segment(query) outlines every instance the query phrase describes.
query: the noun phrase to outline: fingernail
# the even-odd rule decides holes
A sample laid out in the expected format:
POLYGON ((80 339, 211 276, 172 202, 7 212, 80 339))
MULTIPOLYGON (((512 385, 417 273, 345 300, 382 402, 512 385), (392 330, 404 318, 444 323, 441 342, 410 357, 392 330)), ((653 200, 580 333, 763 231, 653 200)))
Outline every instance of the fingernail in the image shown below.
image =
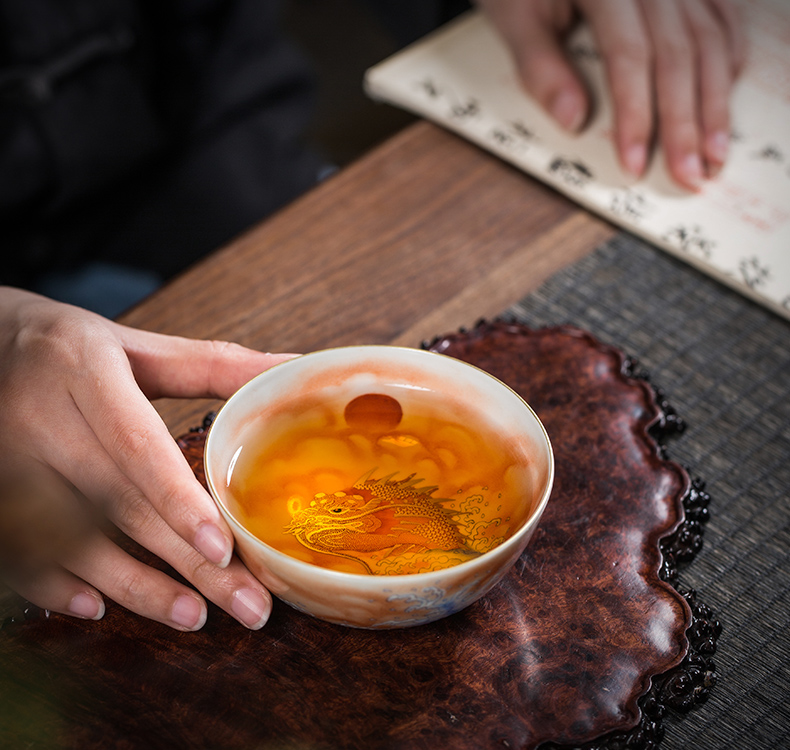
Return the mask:
POLYGON ((242 588, 234 592, 231 608, 236 617, 247 627, 254 630, 260 629, 268 620, 270 612, 270 605, 259 591, 248 588, 242 588))
POLYGON ((647 157, 646 147, 642 144, 634 144, 625 151, 623 159, 625 168, 627 172, 636 177, 641 177, 645 169, 647 157))
POLYGON ((571 91, 565 90, 556 95, 551 104, 550 108, 550 112, 560 125, 568 131, 575 132, 581 128, 585 117, 584 106, 577 94, 571 91))
POLYGON ((105 607, 104 603, 101 599, 90 593, 86 592, 82 592, 75 595, 71 600, 69 604, 68 611, 73 615, 83 619, 98 620, 102 618, 105 613, 105 607))
POLYGON ((207 618, 207 609, 202 602, 192 595, 181 595, 176 600, 173 605, 171 613, 171 621, 178 626, 186 630, 191 631, 199 630, 204 625, 207 618))
POLYGON ((703 179, 702 163, 698 154, 688 154, 682 161, 678 168, 678 172, 681 179, 684 183, 696 190, 700 189, 703 179))
POLYGON ((706 141, 706 150, 710 159, 723 165, 726 160, 729 148, 729 135, 723 131, 718 131, 709 136, 706 141))
POLYGON ((209 522, 205 522, 199 526, 195 538, 195 547, 206 559, 222 568, 226 567, 230 560, 232 553, 232 546, 227 538, 215 524, 209 522))

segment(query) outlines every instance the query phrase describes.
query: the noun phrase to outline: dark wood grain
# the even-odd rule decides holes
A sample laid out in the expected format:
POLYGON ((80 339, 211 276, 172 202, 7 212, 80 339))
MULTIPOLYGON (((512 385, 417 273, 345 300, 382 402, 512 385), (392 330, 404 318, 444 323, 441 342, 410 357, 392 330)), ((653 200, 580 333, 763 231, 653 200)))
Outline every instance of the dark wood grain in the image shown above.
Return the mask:
MULTIPOLYGON (((229 339, 262 350, 304 352, 329 346, 370 343, 394 343, 416 346, 424 339, 497 314, 540 284, 548 275, 593 249, 614 233, 613 228, 546 187, 472 145, 428 123, 418 123, 184 274, 121 319, 123 323, 157 331, 201 338, 229 339)), ((173 432, 181 432, 197 422, 210 404, 161 402, 160 411, 173 432)))
MULTIPOLYGON (((675 531, 683 519, 682 499, 690 484, 682 467, 664 459, 647 430, 663 418, 650 386, 623 373, 624 355, 575 328, 533 330, 500 323, 438 340, 434 348, 490 370, 531 401, 550 433, 557 458, 556 487, 535 538, 509 574, 490 593, 464 611, 430 625, 394 631, 355 631, 315 620, 278 602, 266 628, 252 634, 212 606, 207 626, 199 633, 181 634, 110 605, 102 623, 84 622, 61 616, 35 618, 6 628, 0 641, 0 657, 19 689, 13 699, 40 692, 54 735, 51 747, 208 748, 319 748, 328 750, 533 749, 547 740, 569 746, 633 727, 641 720, 637 699, 648 690, 651 679, 677 666, 686 655, 690 606, 661 576, 660 540, 675 531)), ((200 477, 201 434, 184 437, 180 444, 200 477)))

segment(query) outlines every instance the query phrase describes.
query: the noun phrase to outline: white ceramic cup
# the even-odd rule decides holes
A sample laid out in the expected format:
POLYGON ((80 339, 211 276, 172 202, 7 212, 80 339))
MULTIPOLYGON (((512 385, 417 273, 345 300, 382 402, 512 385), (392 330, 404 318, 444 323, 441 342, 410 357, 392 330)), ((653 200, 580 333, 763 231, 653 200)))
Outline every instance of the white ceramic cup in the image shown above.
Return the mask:
POLYGON ((509 571, 531 538, 550 497, 554 475, 554 458, 548 434, 535 413, 522 398, 500 381, 476 367, 447 356, 420 350, 385 346, 358 346, 319 351, 292 359, 263 372, 236 392, 219 411, 207 437, 204 458, 208 487, 235 536, 237 552, 250 570, 278 597, 300 611, 331 622, 355 627, 377 629, 411 626, 429 622, 461 610, 485 594, 509 571), (266 425, 267 415, 318 399, 340 409, 357 396, 371 393, 390 395, 398 401, 406 413, 416 399, 432 398, 452 415, 469 415, 474 423, 481 420, 505 439, 515 452, 524 478, 523 514, 508 537, 496 547, 454 566, 428 572, 400 575, 374 575, 338 571, 305 562, 281 552, 257 538, 243 525, 236 500, 230 490, 231 475, 239 456, 266 425))

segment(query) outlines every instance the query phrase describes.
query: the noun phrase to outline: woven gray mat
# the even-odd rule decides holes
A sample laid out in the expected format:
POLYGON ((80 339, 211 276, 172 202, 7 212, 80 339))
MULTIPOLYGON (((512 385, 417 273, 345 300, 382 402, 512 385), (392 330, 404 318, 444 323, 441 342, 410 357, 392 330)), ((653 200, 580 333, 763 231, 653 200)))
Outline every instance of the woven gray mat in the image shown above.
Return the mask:
POLYGON ((686 432, 670 443, 668 455, 705 481, 712 500, 703 549, 691 564, 681 570, 681 586, 696 589, 700 600, 712 608, 724 626, 715 658, 719 680, 708 701, 683 718, 669 718, 661 750, 761 750, 790 747, 790 690, 788 686, 790 584, 790 324, 679 261, 629 235, 621 234, 580 262, 552 277, 539 289, 507 312, 531 327, 569 323, 587 330, 635 358, 687 423, 686 432))

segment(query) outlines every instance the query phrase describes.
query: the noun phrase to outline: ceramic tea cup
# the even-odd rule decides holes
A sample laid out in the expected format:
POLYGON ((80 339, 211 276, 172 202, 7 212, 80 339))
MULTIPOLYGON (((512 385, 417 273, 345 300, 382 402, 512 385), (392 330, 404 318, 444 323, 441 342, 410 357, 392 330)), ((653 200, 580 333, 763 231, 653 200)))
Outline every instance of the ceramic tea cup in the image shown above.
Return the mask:
POLYGON ((383 346, 354 346, 315 352, 284 362, 262 373, 238 390, 219 411, 206 439, 204 462, 209 489, 235 537, 237 552, 250 570, 280 599, 303 612, 336 624, 374 629, 412 626, 430 622, 461 610, 485 594, 509 571, 531 538, 550 497, 554 475, 554 460, 549 437, 537 416, 523 399, 500 381, 476 367, 447 356, 414 349, 383 346))

